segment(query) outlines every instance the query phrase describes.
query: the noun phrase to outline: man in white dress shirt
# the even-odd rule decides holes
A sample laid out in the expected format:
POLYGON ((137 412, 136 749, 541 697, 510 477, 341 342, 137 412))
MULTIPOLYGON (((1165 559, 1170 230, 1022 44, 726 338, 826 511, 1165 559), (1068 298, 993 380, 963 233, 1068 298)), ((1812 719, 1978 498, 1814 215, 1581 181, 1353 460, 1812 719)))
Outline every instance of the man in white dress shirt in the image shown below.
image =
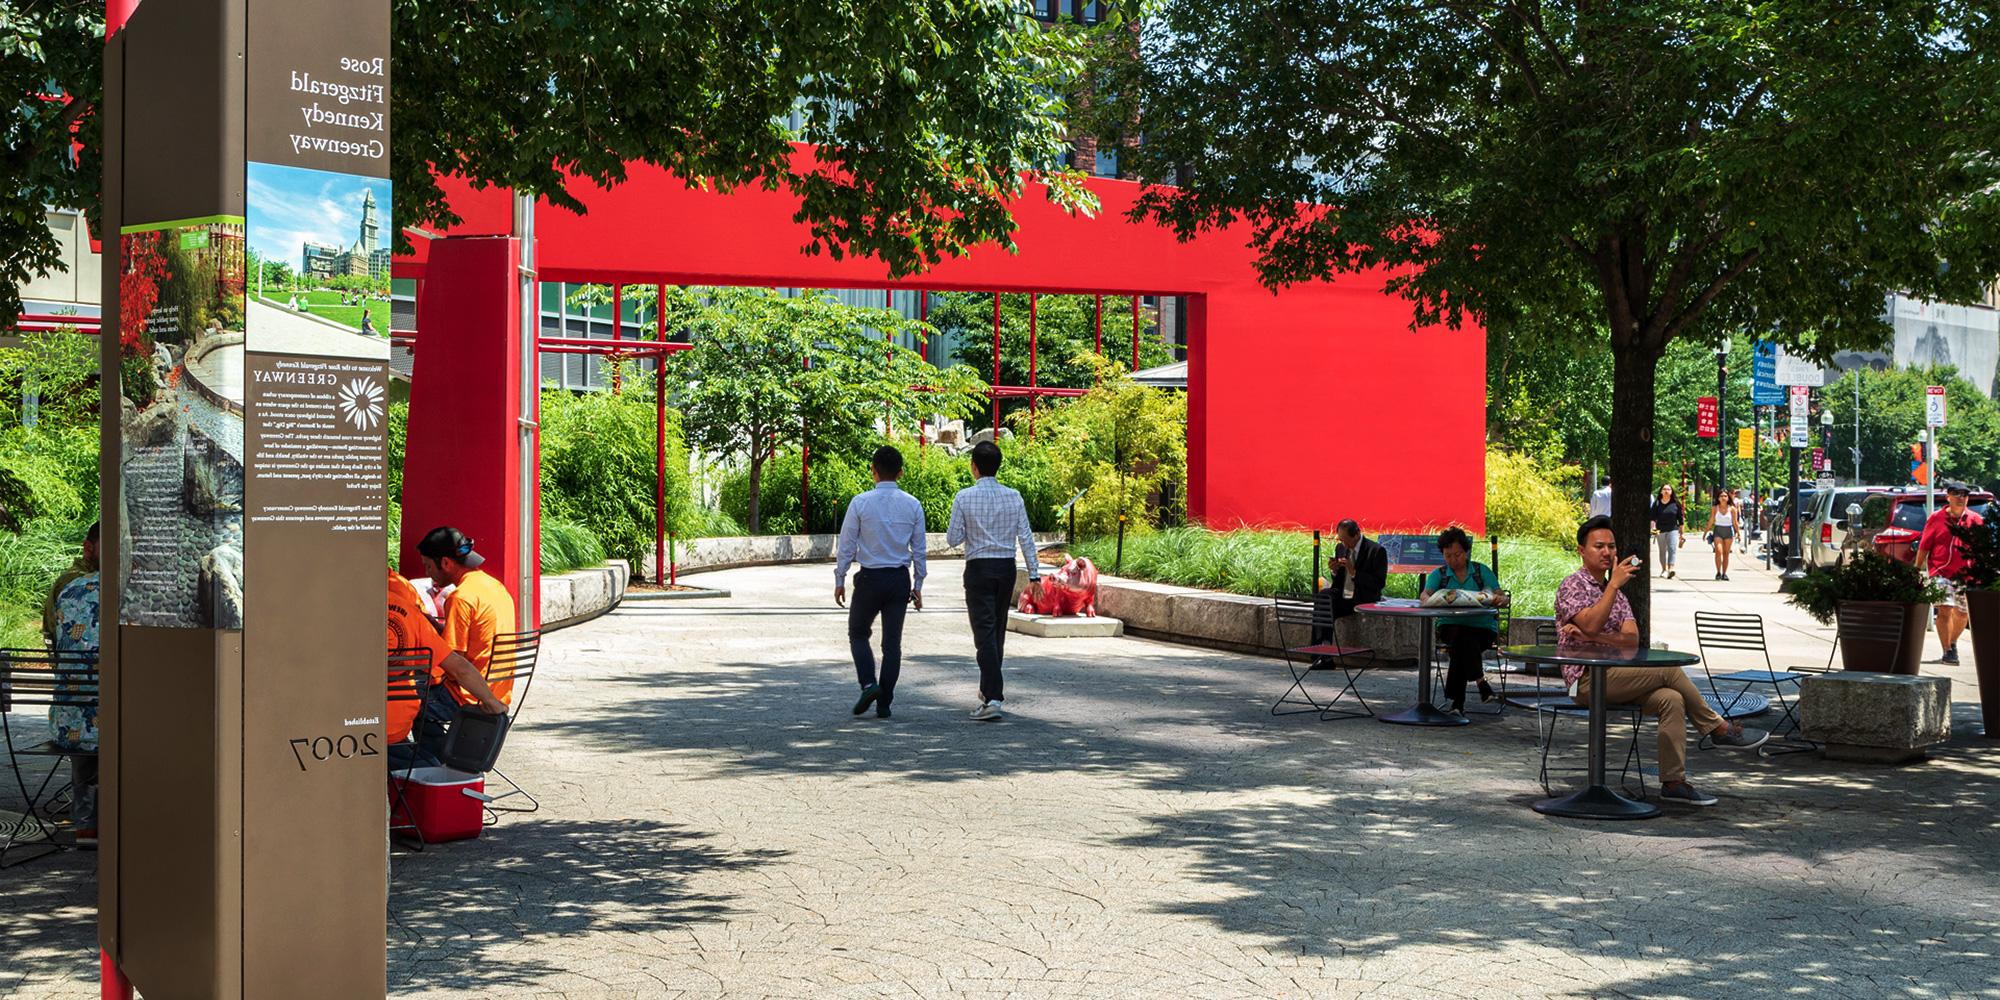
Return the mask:
POLYGON ((964 586, 980 674, 980 704, 970 717, 982 721, 999 720, 1004 696, 1001 667, 1008 616, 1016 574, 1015 553, 1017 546, 1026 563, 1030 586, 1040 599, 1039 558, 1024 503, 1019 493, 994 479, 1003 458, 998 446, 991 442, 980 442, 969 453, 975 482, 955 495, 946 538, 947 546, 965 545, 964 586))
POLYGON ((879 718, 890 718, 894 690, 900 671, 901 638, 907 607, 922 608, 921 588, 927 572, 925 517, 920 501, 900 489, 896 482, 903 469, 902 453, 886 444, 875 451, 871 463, 876 484, 872 490, 852 498, 845 512, 837 546, 835 602, 849 608, 848 634, 861 692, 852 714, 862 715, 872 702, 879 718), (879 678, 870 642, 873 621, 879 616, 882 624, 882 655, 879 678), (845 598, 849 567, 859 562, 852 605, 845 598))

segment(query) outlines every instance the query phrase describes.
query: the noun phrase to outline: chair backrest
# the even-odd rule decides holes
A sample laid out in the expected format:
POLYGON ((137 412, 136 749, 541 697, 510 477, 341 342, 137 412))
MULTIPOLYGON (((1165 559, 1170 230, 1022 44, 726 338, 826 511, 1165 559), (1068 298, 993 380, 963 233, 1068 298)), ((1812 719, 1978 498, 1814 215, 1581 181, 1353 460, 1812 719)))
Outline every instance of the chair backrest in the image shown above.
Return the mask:
POLYGON ((0 706, 8 710, 16 706, 90 708, 98 705, 100 680, 97 650, 0 649, 0 706))
POLYGON ((432 665, 430 649, 422 647, 399 647, 388 652, 386 660, 386 700, 390 702, 423 701, 430 686, 432 665))
POLYGON ((1765 669, 1769 670, 1771 665, 1761 616, 1753 613, 1744 613, 1699 611, 1695 613, 1697 640, 1704 671, 1712 673, 1712 650, 1727 650, 1753 652, 1762 657, 1765 669))
POLYGON ((513 681, 509 718, 517 716, 525 702, 537 661, 541 636, 540 629, 522 632, 501 634, 494 638, 490 660, 485 675, 489 684, 501 681, 513 681))

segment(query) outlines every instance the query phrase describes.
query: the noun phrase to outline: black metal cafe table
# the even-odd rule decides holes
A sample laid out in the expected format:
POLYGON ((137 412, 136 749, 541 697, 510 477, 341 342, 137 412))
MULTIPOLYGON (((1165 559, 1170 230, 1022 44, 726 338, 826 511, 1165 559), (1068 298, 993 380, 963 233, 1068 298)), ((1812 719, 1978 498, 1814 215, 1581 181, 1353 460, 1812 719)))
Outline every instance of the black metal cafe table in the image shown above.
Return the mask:
POLYGON ((1392 724, 1423 726, 1462 726, 1470 723, 1467 718, 1438 709, 1431 701, 1431 679, 1435 650, 1434 623, 1439 619, 1451 620, 1494 615, 1495 608, 1474 605, 1426 607, 1412 604, 1393 604, 1384 602, 1364 604, 1355 607, 1356 614, 1416 618, 1422 627, 1418 662, 1418 693, 1417 704, 1406 710, 1379 716, 1379 721, 1392 724))
POLYGON ((1590 671, 1588 768, 1589 786, 1571 795, 1538 801, 1532 806, 1538 813, 1573 818, 1619 820, 1650 818, 1659 814, 1659 806, 1626 797, 1606 784, 1606 710, 1605 681, 1609 670, 1624 668, 1682 668, 1701 662, 1697 655, 1680 651, 1581 643, 1567 643, 1555 645, 1520 645, 1506 647, 1506 656, 1520 662, 1586 666, 1590 671))

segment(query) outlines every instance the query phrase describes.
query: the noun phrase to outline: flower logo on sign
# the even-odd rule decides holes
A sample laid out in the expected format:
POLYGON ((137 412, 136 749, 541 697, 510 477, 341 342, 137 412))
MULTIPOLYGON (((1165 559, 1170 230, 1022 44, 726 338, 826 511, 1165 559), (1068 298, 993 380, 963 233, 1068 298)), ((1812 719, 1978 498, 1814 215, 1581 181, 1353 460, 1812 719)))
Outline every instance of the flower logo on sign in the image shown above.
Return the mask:
POLYGON ((381 385, 369 378, 354 378, 339 389, 339 407, 345 418, 359 430, 370 430, 381 422, 384 411, 383 405, 384 391, 381 385))

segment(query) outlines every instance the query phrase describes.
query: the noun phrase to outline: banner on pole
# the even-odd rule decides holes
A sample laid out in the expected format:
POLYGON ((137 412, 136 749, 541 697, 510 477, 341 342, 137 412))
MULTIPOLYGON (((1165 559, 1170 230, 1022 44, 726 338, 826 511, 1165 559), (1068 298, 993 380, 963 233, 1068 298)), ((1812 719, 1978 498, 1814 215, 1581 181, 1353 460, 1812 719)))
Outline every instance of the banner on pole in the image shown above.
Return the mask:
POLYGON ((1802 448, 1810 445, 1810 429, 1808 423, 1808 412, 1810 393, 1809 387, 1798 385, 1790 387, 1790 446, 1794 448, 1802 448))
POLYGON ((1774 342, 1760 340, 1753 343, 1752 403, 1758 406, 1771 406, 1782 405, 1785 401, 1785 392, 1776 377, 1778 347, 1774 342))
POLYGON ((1753 457, 1755 452, 1755 429, 1747 428, 1738 428, 1737 439, 1737 458, 1742 459, 1749 459, 1753 457))
POLYGON ((1697 431, 1699 438, 1716 438, 1719 432, 1718 419, 1718 398, 1705 396, 1698 399, 1697 418, 1697 431))

